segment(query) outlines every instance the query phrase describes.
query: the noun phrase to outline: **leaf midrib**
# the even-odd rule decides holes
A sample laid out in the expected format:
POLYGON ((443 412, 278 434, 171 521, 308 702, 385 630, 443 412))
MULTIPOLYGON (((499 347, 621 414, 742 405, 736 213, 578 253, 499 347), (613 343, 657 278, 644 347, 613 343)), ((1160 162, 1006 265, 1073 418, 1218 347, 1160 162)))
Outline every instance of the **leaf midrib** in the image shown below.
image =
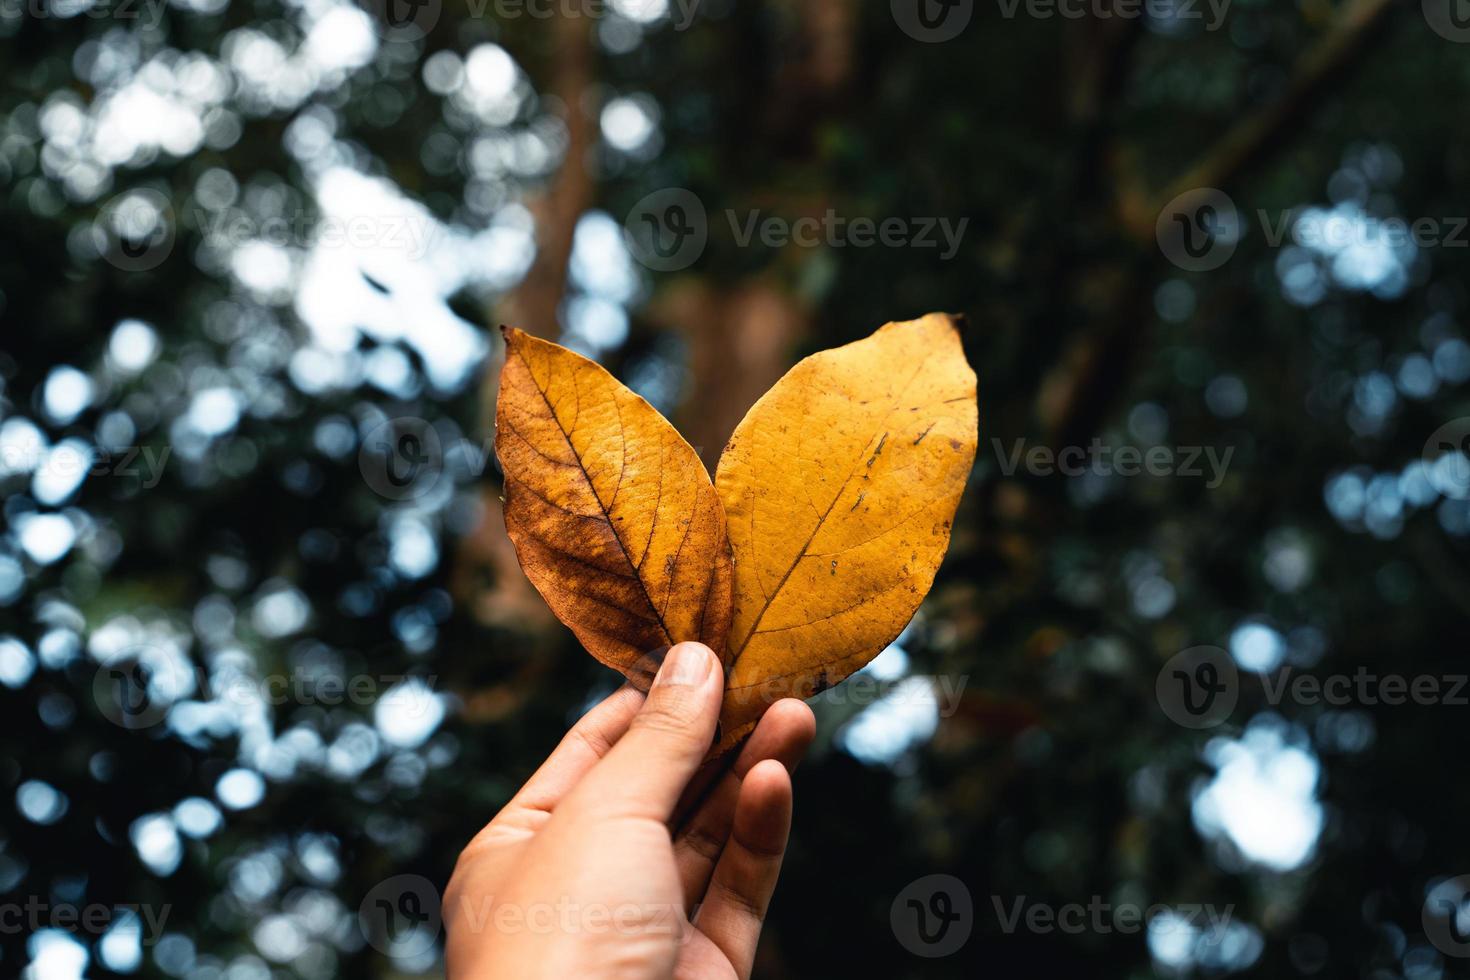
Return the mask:
MULTIPOLYGON (((537 379, 534 370, 522 351, 516 349, 515 354, 522 362, 558 431, 562 436, 601 512, 603 520, 617 544, 647 605, 664 637, 665 641, 672 644, 672 636, 666 624, 663 613, 653 601, 641 574, 641 566, 633 562, 625 544, 612 519, 608 507, 602 500, 580 454, 573 444, 545 390, 537 379)), ((580 404, 580 391, 577 385, 575 364, 571 371, 571 384, 580 404)), ((619 411, 619 434, 626 449, 627 434, 619 411)), ((652 519, 652 525, 656 527, 658 512, 656 507, 652 519)), ((624 475, 620 472, 619 483, 624 475)), ((650 548, 652 539, 650 530, 650 548)))
MULTIPOLYGON (((750 641, 756 634, 764 617, 799 564, 807 555, 808 550, 856 473, 875 437, 870 435, 856 461, 833 497, 827 508, 818 519, 811 533, 778 583, 766 597, 765 602, 739 646, 734 649, 728 669, 732 672, 750 641)), ((914 373, 893 396, 893 403, 875 427, 875 434, 888 422, 911 385, 927 364, 931 355, 924 355, 914 373)), ((754 498, 752 498, 752 520, 754 516, 754 498)))

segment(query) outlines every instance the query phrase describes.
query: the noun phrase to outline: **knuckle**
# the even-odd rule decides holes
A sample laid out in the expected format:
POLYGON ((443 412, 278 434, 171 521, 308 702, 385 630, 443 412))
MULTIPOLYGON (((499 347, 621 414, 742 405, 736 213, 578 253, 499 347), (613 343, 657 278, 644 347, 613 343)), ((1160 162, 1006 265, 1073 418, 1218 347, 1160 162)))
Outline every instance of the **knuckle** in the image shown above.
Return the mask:
POLYGON ((670 697, 660 698, 656 703, 652 702, 634 719, 633 727, 669 740, 675 740, 681 743, 696 741, 694 717, 688 698, 681 695, 675 695, 670 697))
POLYGON ((688 721, 683 712, 662 706, 652 706, 640 713, 634 722, 634 727, 644 731, 651 732, 661 735, 680 735, 687 734, 689 727, 688 721))
POLYGON ((718 836, 709 827, 697 822, 685 832, 681 842, 687 849, 705 861, 713 863, 724 851, 725 841, 724 836, 718 836))
POLYGON ((748 893, 723 882, 719 882, 718 886, 721 898, 726 902, 738 913, 756 922, 763 922, 766 914, 766 902, 759 897, 748 893))

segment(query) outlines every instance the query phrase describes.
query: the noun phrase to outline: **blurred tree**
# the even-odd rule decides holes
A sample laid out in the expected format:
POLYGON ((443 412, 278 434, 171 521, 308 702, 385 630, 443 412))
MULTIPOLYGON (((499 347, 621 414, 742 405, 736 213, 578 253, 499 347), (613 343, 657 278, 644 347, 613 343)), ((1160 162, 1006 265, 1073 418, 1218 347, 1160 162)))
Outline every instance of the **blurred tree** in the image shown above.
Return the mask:
POLYGON ((1470 411, 1464 251, 1470 144, 1456 117, 1470 74, 1448 3, 1009 4, 861 5, 843 0, 582 5, 439 3, 359 10, 343 1, 32 3, 1 6, 0 479, 0 721, 3 908, 105 906, 109 928, 46 931, 50 913, 0 918, 0 963, 8 973, 175 976, 391 976, 438 970, 431 925, 404 896, 445 881, 457 850, 537 763, 573 715, 614 681, 572 644, 522 579, 503 537, 487 429, 502 319, 591 353, 678 420, 709 463, 749 404, 800 355, 935 308, 967 312, 981 389, 982 452, 949 559, 917 624, 869 673, 891 696, 869 707, 850 685, 819 697, 822 744, 798 778, 797 830, 760 963, 760 976, 1446 976, 1465 972, 1421 915, 1443 879, 1470 872, 1451 765, 1465 705, 1389 704, 1372 685, 1337 704, 1279 693, 1293 677, 1458 677, 1469 592, 1470 492, 1430 435, 1470 411), (651 193, 688 189, 704 211, 709 244, 683 269, 653 272, 634 263, 619 231, 651 193), (933 872, 959 877, 973 906, 973 935, 952 956, 916 957, 889 916, 910 883, 933 872), (1213 728, 1176 725, 1155 682, 1175 654, 1200 644, 1228 649, 1238 704, 1213 728), (1227 928, 1013 925, 1016 905, 1229 908, 1227 928), (811 247, 741 238, 752 220, 831 222, 898 219, 905 241, 862 244, 847 231, 811 247), (1029 451, 1175 449, 1165 476, 1055 472, 1029 451), (158 927, 111 912, 126 903, 167 915, 158 927), (1421 217, 1436 224, 1415 243, 1391 230, 1421 217), (963 230, 951 257, 939 221, 963 230), (385 937, 379 899, 402 920, 385 937))

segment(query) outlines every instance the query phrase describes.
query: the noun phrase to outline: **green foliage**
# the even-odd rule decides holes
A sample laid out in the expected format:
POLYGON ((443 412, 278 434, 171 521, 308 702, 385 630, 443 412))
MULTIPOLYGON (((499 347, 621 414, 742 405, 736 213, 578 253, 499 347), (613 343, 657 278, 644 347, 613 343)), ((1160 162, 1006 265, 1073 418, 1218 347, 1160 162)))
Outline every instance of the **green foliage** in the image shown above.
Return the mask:
MULTIPOLYGON (((964 685, 931 739, 860 762, 849 737, 866 711, 840 690, 818 699, 823 738, 798 776, 795 836, 757 971, 762 977, 1170 975, 1170 945, 1137 931, 1004 929, 1011 903, 1232 906, 1229 941, 1185 943, 1200 974, 1437 977, 1461 969, 1427 940, 1420 913, 1435 882, 1470 871, 1454 752, 1463 739, 1465 706, 1272 700, 1281 676, 1462 675, 1470 505, 1425 483, 1424 444, 1443 423, 1469 414, 1463 213, 1470 189, 1466 50, 1430 30, 1416 5, 1393 10, 1308 89, 1293 85, 1340 28, 1330 5, 1234 4, 1214 32, 1193 21, 1039 18, 984 5, 955 40, 926 45, 897 30, 888 4, 710 4, 688 27, 589 17, 597 47, 585 107, 642 94, 657 107, 656 142, 588 154, 592 204, 618 223, 650 191, 685 186, 704 202, 711 242, 689 269, 664 275, 590 252, 627 291, 573 268, 567 297, 603 300, 628 318, 627 337, 594 344, 570 301, 559 326, 652 400, 698 421, 719 373, 700 375, 697 329, 659 305, 693 282, 730 297, 753 282, 775 285, 805 326, 779 338, 781 362, 935 308, 968 313, 967 353, 980 374, 982 452, 935 593, 904 642, 910 672, 964 685), (726 221, 762 215, 969 220, 958 255, 918 247, 742 247, 726 221), (1246 231, 1228 262, 1193 274, 1169 264, 1153 234, 1164 189, 1201 162, 1233 199, 1246 231), (1162 711, 1154 684, 1169 658, 1194 645, 1243 648, 1251 639, 1280 649, 1264 679, 1241 669, 1238 706, 1218 728, 1189 730, 1162 711), (1274 870, 1195 805, 1243 745, 1310 781, 1292 805, 1243 798, 1240 814, 1269 844, 1318 814, 1306 850, 1274 870), (1107 447, 1206 447, 1231 454, 1223 476, 1060 475, 1006 462, 1016 440, 1055 452, 1099 440, 1107 447), (940 871, 963 879, 974 901, 974 933, 954 956, 920 960, 894 939, 889 905, 913 879, 940 871), (1288 208, 1336 208, 1340 214, 1441 221, 1442 240, 1420 248, 1322 251, 1267 236, 1288 208), (1280 107, 1286 120, 1244 154, 1222 136, 1280 107)), ((143 945, 139 976, 391 976, 438 969, 435 951, 387 958, 358 929, 358 906, 395 874, 445 883, 458 850, 548 751, 571 717, 614 680, 524 607, 497 605, 515 584, 477 560, 500 529, 481 387, 496 307, 516 290, 530 257, 526 200, 553 183, 566 143, 566 42, 552 21, 446 4, 422 41, 376 34, 347 7, 234 2, 64 12, 55 4, 0 11, 0 428, 30 419, 53 449, 69 438, 96 458, 73 491, 37 480, 65 459, 23 449, 22 428, 0 429, 0 798, 0 903, 167 907, 166 943, 143 945), (425 491, 397 499, 373 445, 401 418, 425 420, 442 448, 425 491), (131 267, 108 223, 144 191, 162 196, 167 244, 131 267), (162 715, 110 720, 136 661, 184 686, 148 691, 162 715), (320 234, 348 214, 368 215, 369 248, 329 244, 320 234), (85 373, 92 389, 74 413, 48 384, 63 364, 85 373), (53 562, 34 551, 68 532, 76 541, 53 562), (384 241, 395 226, 425 233, 420 248, 384 241)), ((32 928, 0 930, 0 965, 15 974, 37 954, 32 928)), ((126 965, 80 930, 96 976, 126 965)))

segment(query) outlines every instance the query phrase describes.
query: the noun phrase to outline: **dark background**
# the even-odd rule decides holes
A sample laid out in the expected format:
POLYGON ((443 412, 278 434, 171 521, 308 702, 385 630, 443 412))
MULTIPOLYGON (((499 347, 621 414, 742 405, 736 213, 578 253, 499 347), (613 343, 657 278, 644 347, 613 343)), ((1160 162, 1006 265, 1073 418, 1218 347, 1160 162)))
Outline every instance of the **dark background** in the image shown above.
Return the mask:
POLYGON ((1171 4, 928 3, 928 29, 908 0, 585 4, 434 1, 398 8, 400 27, 340 0, 193 0, 122 4, 10 0, 0 18, 0 976, 397 977, 442 971, 430 924, 394 945, 375 930, 376 898, 443 886, 459 849, 614 678, 577 648, 522 577, 503 533, 488 424, 503 321, 588 352, 672 417, 709 462, 750 403, 802 355, 936 309, 968 314, 967 352, 980 378, 981 448, 946 563, 913 628, 870 669, 886 701, 834 691, 818 699, 819 743, 798 775, 795 835, 756 971, 760 977, 1352 976, 1422 980, 1467 973, 1448 923, 1470 867, 1465 831, 1465 630, 1470 602, 1470 484, 1466 480, 1470 33, 1462 0, 1171 4), (709 241, 680 269, 655 272, 631 258, 622 235, 668 187, 692 193, 709 241), (899 219, 905 242, 743 243, 733 230, 760 218, 899 219), (1202 729, 1171 720, 1172 656, 1213 646, 1229 710, 1202 729), (944 873, 963 947, 938 958, 902 922, 911 882, 944 873), (1023 907, 1107 906, 1078 929, 1006 924, 1023 907), (1167 447, 1173 463, 1132 475, 1111 465, 1124 448, 1167 447), (1274 691, 1300 677, 1354 679, 1334 701, 1274 691), (1023 450, 1089 449, 1079 470, 1009 460, 1023 450), (1438 684, 1425 703, 1387 704, 1388 675, 1438 684), (912 238, 938 219, 966 225, 955 255, 912 238), (1229 910, 1220 929, 1189 929, 1156 906, 1229 910), (65 907, 102 909, 106 923, 56 922, 65 907), (130 903, 167 918, 158 931, 114 909, 130 903), (1119 928, 1128 911, 1152 910, 1148 929, 1119 928))

